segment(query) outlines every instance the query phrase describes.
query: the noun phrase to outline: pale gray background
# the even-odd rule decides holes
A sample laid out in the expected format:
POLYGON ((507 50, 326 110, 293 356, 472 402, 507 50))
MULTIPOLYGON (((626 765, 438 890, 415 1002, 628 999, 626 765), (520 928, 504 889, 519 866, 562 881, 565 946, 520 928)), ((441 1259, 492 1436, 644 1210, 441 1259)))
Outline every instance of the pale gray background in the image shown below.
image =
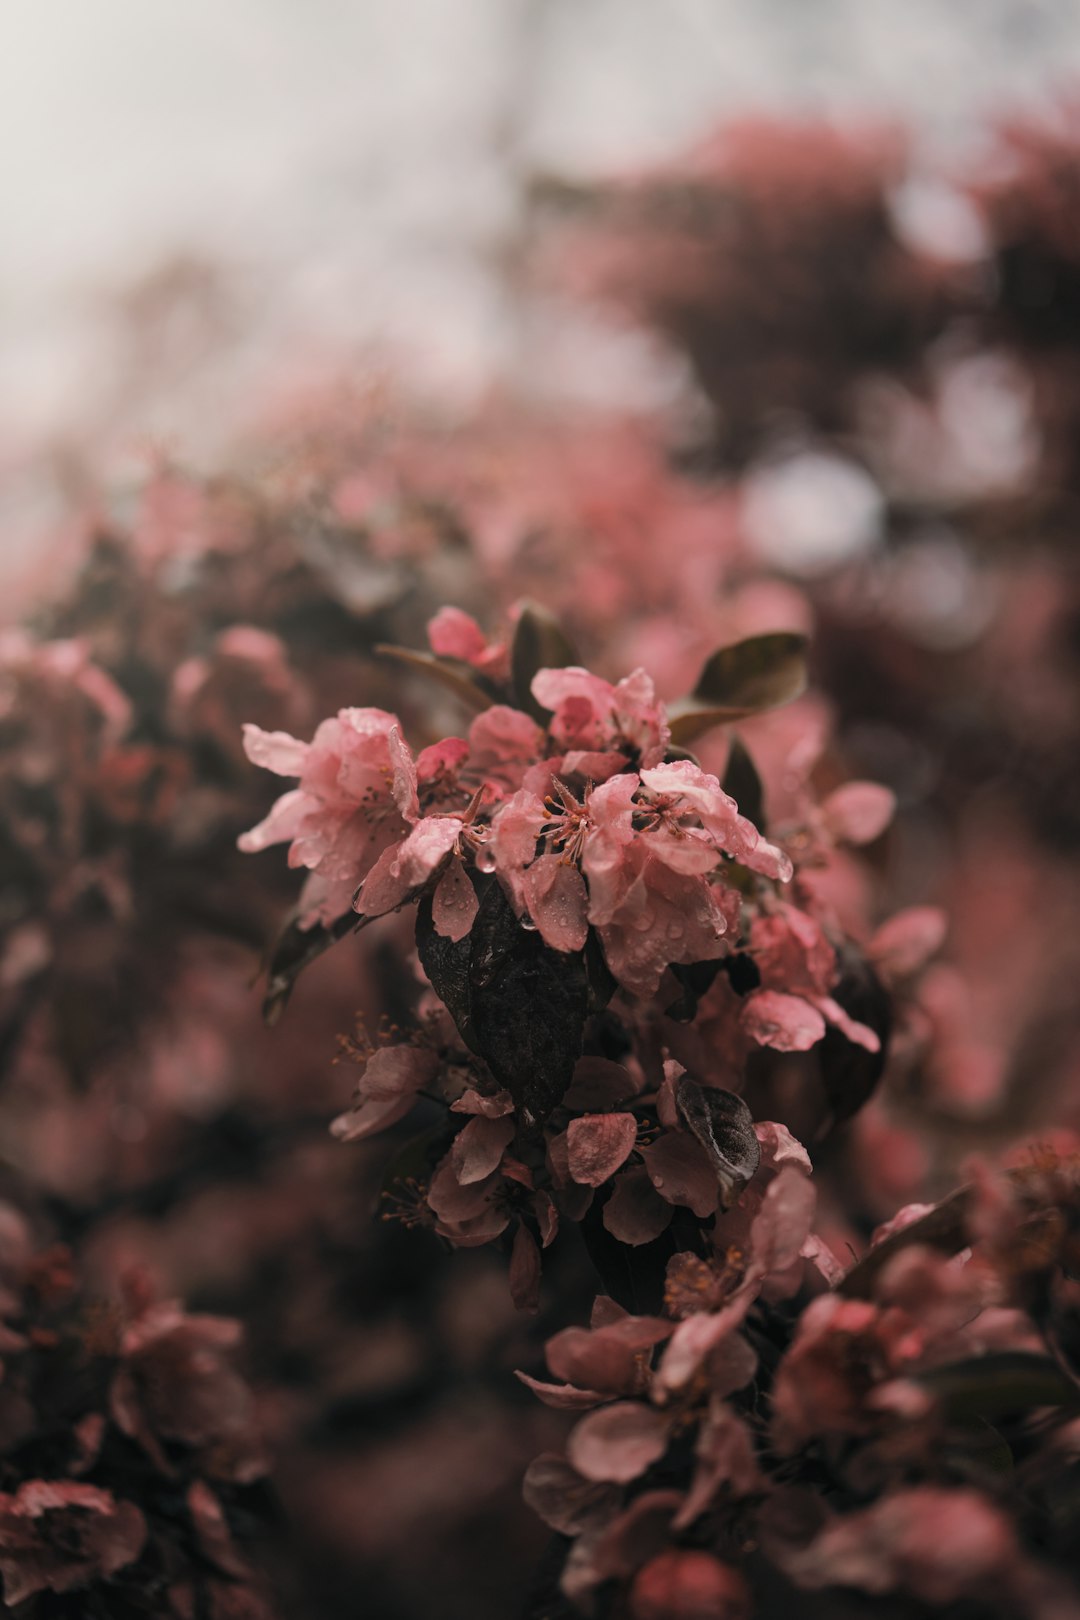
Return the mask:
POLYGON ((176 0, 2 0, 0 7, 0 469, 24 475, 28 459, 57 437, 104 452, 144 434, 191 458, 214 460, 258 393, 271 397, 288 379, 371 365, 373 352, 417 369, 427 388, 469 397, 493 374, 527 375, 543 387, 593 387, 643 399, 665 383, 650 354, 569 323, 558 331, 522 326, 498 271, 519 225, 519 176, 533 166, 583 172, 652 160, 692 139, 713 120, 752 110, 896 113, 936 146, 961 147, 986 114, 1007 106, 1035 107, 1080 78, 1080 0, 176 0), (152 350, 135 367, 114 298, 178 258, 224 272, 217 294, 183 295, 152 350))

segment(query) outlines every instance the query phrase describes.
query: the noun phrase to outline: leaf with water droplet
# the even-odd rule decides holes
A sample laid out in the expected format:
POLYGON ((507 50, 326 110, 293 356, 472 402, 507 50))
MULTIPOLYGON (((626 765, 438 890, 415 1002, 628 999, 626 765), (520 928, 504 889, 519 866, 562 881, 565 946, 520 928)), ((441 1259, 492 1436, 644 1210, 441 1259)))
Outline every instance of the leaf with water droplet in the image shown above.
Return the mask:
POLYGON ((706 1151, 718 1178, 722 1206, 728 1209, 735 1202, 758 1168, 761 1150, 750 1112, 743 1099, 721 1088, 702 1087, 685 1074, 677 1082, 675 1093, 676 1108, 681 1120, 706 1151))

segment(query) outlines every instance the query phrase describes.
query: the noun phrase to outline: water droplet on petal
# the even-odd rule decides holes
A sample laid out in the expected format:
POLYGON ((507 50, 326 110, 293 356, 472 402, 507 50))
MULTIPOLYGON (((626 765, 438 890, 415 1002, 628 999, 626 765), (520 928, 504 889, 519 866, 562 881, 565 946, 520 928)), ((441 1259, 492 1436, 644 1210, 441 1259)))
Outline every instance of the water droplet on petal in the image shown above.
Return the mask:
POLYGON ((475 863, 478 870, 484 873, 490 873, 494 871, 496 866, 496 859, 494 853, 486 847, 481 847, 476 854, 475 863))
POLYGON ((663 1188, 664 1180, 662 1176, 653 1176, 653 1181, 654 1187, 658 1190, 663 1188))
POLYGON ((529 915, 525 914, 521 919, 521 924, 522 928, 528 931, 537 931, 537 925, 529 915))

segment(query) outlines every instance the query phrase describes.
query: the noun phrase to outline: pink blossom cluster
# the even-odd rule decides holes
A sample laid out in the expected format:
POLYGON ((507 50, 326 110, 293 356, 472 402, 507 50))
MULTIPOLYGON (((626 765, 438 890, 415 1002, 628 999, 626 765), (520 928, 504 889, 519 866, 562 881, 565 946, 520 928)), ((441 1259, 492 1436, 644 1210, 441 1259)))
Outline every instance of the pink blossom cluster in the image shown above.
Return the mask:
MULTIPOLYGON (((855 947, 796 874, 796 860, 814 869, 835 844, 872 841, 891 815, 892 796, 868 782, 838 789, 818 808, 806 787, 782 845, 768 840, 716 777, 671 743, 670 723, 644 670, 613 684, 573 665, 537 668, 516 706, 489 693, 465 736, 446 738, 412 755, 396 716, 379 709, 346 709, 320 725, 310 743, 247 725, 244 744, 252 761, 299 781, 240 842, 250 852, 287 840, 290 864, 308 869, 300 904, 300 929, 337 931, 351 910, 364 924, 418 902, 417 943, 431 988, 422 998, 412 1039, 363 1051, 355 1102, 333 1125, 341 1140, 356 1142, 440 1107, 420 1174, 388 1190, 388 1211, 462 1246, 506 1242, 514 1300, 537 1307, 541 1257, 563 1221, 600 1223, 608 1239, 634 1250, 660 1241, 677 1216, 710 1223, 745 1187, 759 1159, 744 1091, 751 1054, 803 1054, 833 1035, 858 1054, 867 1095, 882 1070, 884 990, 865 1021, 846 1008, 842 956, 855 947), (552 1061, 549 1032, 561 1043, 551 1080, 534 1074, 552 1061), (520 971, 526 990, 497 979, 520 971)), ((496 671, 506 658, 464 614, 445 611, 432 622, 432 646, 460 667, 496 671)), ((854 1112, 866 1097, 830 1098, 834 1113, 854 1112)), ((940 936, 915 947, 911 973, 940 936)), ((892 928, 902 942, 913 930, 901 918, 892 928)))
POLYGON ((941 1206, 913 1206, 878 1232, 864 1257, 847 1272, 814 1230, 816 1196, 807 1154, 783 1126, 760 1123, 761 1165, 737 1203, 718 1220, 708 1244, 669 1259, 662 1313, 636 1316, 601 1295, 588 1328, 564 1328, 545 1347, 551 1382, 518 1374, 543 1403, 577 1414, 564 1454, 541 1455, 527 1472, 525 1498, 568 1543, 560 1589, 585 1614, 616 1590, 634 1620, 752 1614, 759 1595, 786 1583, 789 1589, 907 1598, 938 1612, 973 1603, 986 1615, 1063 1620, 1080 1612, 1068 1575, 1069 1546, 1051 1534, 1034 1547, 1024 1534, 1076 1444, 1076 1321, 1072 1268, 1077 1206, 1077 1156, 1039 1148, 1004 1177, 983 1168, 976 1183, 941 1206))
POLYGON ((270 1619, 272 1608, 234 1530, 250 1513, 251 1488, 265 1474, 266 1462, 256 1430, 252 1394, 233 1364, 241 1330, 235 1320, 187 1314, 177 1302, 155 1300, 140 1275, 128 1275, 118 1301, 96 1300, 81 1288, 66 1248, 36 1250, 27 1221, 7 1203, 0 1210, 0 1452, 0 1566, 5 1610, 32 1615, 75 1612, 153 1616, 270 1619), (69 1593, 80 1610, 48 1606, 69 1593))

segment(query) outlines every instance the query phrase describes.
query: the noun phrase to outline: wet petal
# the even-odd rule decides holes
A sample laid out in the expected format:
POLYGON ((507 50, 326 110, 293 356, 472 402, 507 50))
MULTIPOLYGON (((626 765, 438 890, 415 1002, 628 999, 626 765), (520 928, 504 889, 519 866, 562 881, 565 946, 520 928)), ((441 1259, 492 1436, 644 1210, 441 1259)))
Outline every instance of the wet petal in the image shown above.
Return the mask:
POLYGON ((546 944, 554 949, 566 952, 583 950, 588 930, 587 913, 588 897, 583 878, 577 867, 556 854, 547 854, 533 862, 524 874, 523 891, 526 905, 546 944))
POLYGON ((469 933, 475 920, 479 907, 477 896, 460 856, 455 854, 438 884, 433 897, 432 916, 435 932, 456 942, 469 933))
POLYGON ((719 1182, 715 1171, 705 1151, 693 1137, 681 1132, 667 1132, 643 1150, 642 1156, 654 1188, 670 1203, 689 1208, 701 1218, 716 1212, 719 1200, 719 1182))
POLYGON ((743 1030, 761 1044, 786 1052, 808 1050, 825 1036, 825 1021, 820 1012, 800 997, 769 990, 753 993, 744 1003, 741 1019, 743 1030))

